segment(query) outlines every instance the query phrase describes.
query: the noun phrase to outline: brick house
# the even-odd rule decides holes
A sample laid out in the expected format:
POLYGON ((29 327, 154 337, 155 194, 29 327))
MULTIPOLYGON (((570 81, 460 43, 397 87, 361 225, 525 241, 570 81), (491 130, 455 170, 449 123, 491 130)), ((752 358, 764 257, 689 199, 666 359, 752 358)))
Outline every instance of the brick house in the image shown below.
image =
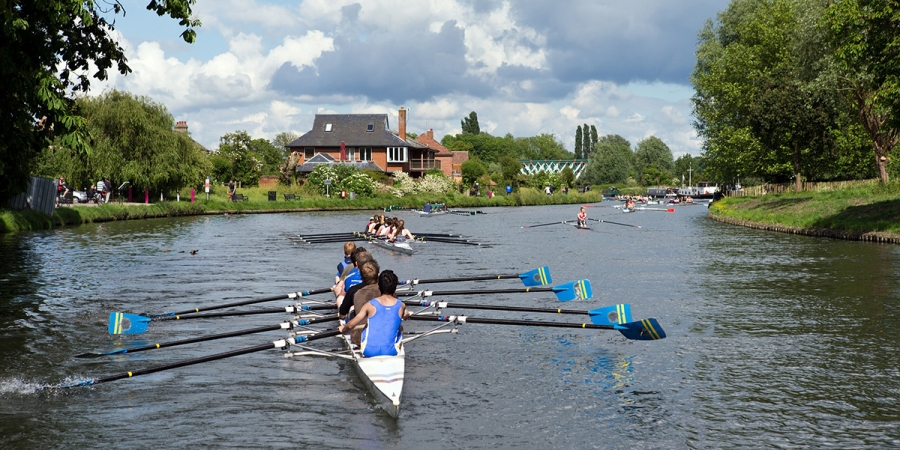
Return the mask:
POLYGON ((461 173, 461 164, 468 160, 468 151, 452 151, 443 146, 442 144, 434 139, 434 134, 433 129, 431 129, 419 135, 416 139, 419 142, 436 151, 435 158, 437 165, 442 171, 444 175, 458 182, 462 180, 461 173))
POLYGON ((432 168, 441 168, 440 162, 435 158, 440 150, 406 136, 406 111, 402 106, 399 111, 398 132, 391 131, 388 114, 316 114, 312 130, 299 137, 286 146, 291 153, 292 161, 300 172, 311 171, 315 164, 304 164, 308 162, 312 163, 331 161, 352 163, 362 168, 377 169, 387 172, 404 171, 414 178, 421 177, 424 172, 432 168), (343 159, 340 152, 342 143, 345 149, 343 159), (317 155, 322 155, 314 161, 310 161, 317 155))

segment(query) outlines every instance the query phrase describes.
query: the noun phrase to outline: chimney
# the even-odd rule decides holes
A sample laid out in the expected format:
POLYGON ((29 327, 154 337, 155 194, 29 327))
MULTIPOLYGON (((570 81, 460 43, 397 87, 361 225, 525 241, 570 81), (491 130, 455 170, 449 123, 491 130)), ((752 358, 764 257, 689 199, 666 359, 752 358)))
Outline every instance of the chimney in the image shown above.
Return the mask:
POLYGON ((187 133, 188 131, 188 127, 186 121, 177 121, 175 127, 175 131, 178 132, 183 133, 187 133))
POLYGON ((401 106, 399 111, 398 126, 398 135, 402 140, 406 141, 406 112, 405 108, 401 106))

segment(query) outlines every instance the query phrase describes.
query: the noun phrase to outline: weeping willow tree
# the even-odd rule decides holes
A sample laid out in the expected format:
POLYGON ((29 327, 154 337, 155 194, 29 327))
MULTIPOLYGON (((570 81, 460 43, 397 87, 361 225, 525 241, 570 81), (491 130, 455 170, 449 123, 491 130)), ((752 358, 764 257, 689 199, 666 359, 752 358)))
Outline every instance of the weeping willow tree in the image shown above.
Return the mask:
POLYGON ((64 174, 79 187, 86 186, 100 178, 108 178, 116 187, 127 180, 137 189, 170 194, 183 188, 200 187, 205 177, 211 173, 212 167, 203 149, 186 134, 174 131, 174 119, 164 106, 146 97, 140 97, 124 92, 114 90, 97 97, 86 97, 76 100, 75 112, 86 120, 88 131, 88 138, 93 151, 87 154, 72 150, 63 145, 55 145, 41 153, 40 172, 46 176, 64 174))

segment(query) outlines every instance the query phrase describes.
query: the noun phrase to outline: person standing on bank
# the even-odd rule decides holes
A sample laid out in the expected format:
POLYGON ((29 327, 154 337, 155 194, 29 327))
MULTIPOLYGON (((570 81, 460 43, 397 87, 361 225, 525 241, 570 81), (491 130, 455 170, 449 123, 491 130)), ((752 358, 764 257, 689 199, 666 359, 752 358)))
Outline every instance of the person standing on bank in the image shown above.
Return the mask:
POLYGON ((231 179, 228 185, 228 196, 230 201, 232 202, 236 202, 235 198, 234 197, 236 189, 236 185, 233 179, 231 179))

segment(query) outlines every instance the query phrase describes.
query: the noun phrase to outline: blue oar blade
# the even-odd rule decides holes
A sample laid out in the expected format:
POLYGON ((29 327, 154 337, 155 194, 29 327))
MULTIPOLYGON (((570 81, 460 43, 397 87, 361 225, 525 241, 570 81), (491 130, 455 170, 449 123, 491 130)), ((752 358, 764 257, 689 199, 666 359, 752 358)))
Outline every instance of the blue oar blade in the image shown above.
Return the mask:
POLYGON ((549 266, 544 266, 544 267, 533 270, 519 275, 524 285, 529 287, 534 286, 549 285, 552 281, 549 266))
POLYGON ((592 292, 589 280, 586 279, 557 286, 552 288, 559 301, 570 301, 578 299, 584 300, 591 298, 592 292))
POLYGON ((590 317, 593 324, 598 325, 620 325, 631 322, 631 313, 629 304, 619 304, 615 305, 609 306, 588 311, 590 317))
POLYGON ((626 338, 634 340, 654 340, 663 339, 667 336, 664 331, 655 318, 643 319, 639 321, 631 322, 615 326, 626 338))
POLYGON ((149 326, 150 318, 143 316, 134 314, 111 312, 108 328, 109 334, 140 334, 146 332, 149 326))

